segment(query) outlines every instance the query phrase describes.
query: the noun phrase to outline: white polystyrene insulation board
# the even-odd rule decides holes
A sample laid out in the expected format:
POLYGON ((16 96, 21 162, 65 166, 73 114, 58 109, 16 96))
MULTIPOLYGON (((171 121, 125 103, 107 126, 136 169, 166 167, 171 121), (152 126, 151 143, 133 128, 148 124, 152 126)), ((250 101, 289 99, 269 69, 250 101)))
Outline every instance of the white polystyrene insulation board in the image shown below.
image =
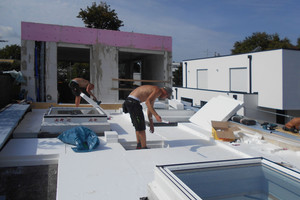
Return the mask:
MULTIPOLYGON (((155 101, 153 107, 155 109, 168 109, 169 107, 169 105, 165 103, 161 102, 155 101)), ((146 103, 144 102, 143 101, 142 106, 145 110, 147 107, 146 103)))
POLYGON ((179 110, 183 110, 184 108, 183 102, 182 104, 180 101, 173 99, 169 100, 168 101, 169 105, 174 108, 179 110))
POLYGON ((213 98, 198 111, 189 119, 190 121, 191 122, 200 126, 204 129, 210 131, 211 129, 211 122, 212 120, 217 121, 226 121, 242 107, 243 103, 243 102, 227 97, 223 96, 219 96, 213 98))

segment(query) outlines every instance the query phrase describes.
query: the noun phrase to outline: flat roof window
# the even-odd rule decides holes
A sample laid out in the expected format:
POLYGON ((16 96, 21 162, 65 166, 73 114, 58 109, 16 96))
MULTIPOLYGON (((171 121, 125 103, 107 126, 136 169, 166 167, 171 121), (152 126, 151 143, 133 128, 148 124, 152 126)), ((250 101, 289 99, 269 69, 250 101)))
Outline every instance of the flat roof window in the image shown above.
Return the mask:
MULTIPOLYGON (((181 197, 185 195, 186 199, 258 199, 300 199, 300 174, 297 172, 270 161, 263 158, 252 158, 248 159, 244 159, 208 162, 162 166, 158 166, 156 170, 156 175, 160 173, 168 178, 156 182, 158 183, 167 185, 159 185, 164 188, 171 183, 173 186, 169 188, 169 191, 166 191, 167 195, 172 196, 177 193, 181 197)), ((155 177, 154 182, 162 176, 160 175, 155 177)))

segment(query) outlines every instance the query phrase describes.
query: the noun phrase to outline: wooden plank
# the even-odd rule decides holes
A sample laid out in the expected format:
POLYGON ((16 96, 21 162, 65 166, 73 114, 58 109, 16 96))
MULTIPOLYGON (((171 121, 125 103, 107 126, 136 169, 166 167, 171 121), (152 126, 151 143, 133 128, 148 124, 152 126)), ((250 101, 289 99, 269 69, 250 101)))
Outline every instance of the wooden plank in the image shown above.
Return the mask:
POLYGON ((299 133, 296 133, 284 130, 283 129, 282 127, 279 127, 275 129, 277 131, 288 134, 298 137, 300 137, 299 133))
POLYGON ((100 105, 102 109, 103 108, 105 110, 116 110, 120 108, 122 108, 122 104, 102 104, 100 105))
POLYGON ((126 91, 131 91, 135 89, 136 88, 110 88, 113 90, 126 91))
POLYGON ((170 81, 156 80, 146 80, 132 79, 120 79, 112 78, 113 81, 120 81, 135 82, 153 82, 166 83, 170 83, 170 81))

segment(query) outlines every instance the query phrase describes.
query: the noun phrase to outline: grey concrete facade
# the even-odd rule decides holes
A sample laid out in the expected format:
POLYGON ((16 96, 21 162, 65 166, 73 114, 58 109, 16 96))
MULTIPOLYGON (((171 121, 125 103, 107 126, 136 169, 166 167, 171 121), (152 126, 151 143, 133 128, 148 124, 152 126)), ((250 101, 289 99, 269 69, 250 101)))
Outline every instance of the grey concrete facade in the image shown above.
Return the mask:
MULTIPOLYGON (((133 33, 127 33, 119 31, 113 31, 72 27, 75 31, 69 32, 64 36, 63 30, 71 27, 29 23, 22 22, 22 31, 21 70, 27 83, 22 85, 22 88, 28 91, 28 97, 34 101, 57 103, 60 95, 57 88, 57 83, 58 48, 62 47, 70 49, 84 49, 89 51, 90 80, 95 86, 93 92, 98 99, 105 103, 121 103, 119 95, 123 88, 120 88, 119 79, 120 78, 119 69, 121 64, 132 67, 134 62, 139 61, 144 64, 142 66, 141 80, 151 81, 141 84, 151 84, 161 86, 172 86, 172 55, 171 38, 166 36, 157 36, 133 33), (79 41, 71 38, 77 33, 76 29, 80 29, 79 33, 86 32, 87 36, 92 33, 98 33, 94 41, 79 41), (42 61, 44 65, 44 74, 37 74, 37 68, 42 68, 36 64, 42 61), (45 50, 39 50, 37 54, 37 44, 45 46, 45 50), (35 30, 39 30, 39 34, 36 34, 35 30)), ((81 54, 70 54, 75 59, 79 59, 81 54)), ((68 57, 70 53, 65 52, 65 55, 59 55, 60 57, 64 56, 68 57)), ((133 79, 131 74, 125 79, 133 79)), ((86 37, 81 34, 80 39, 86 37)), ((125 89, 130 90, 130 88, 125 89)))

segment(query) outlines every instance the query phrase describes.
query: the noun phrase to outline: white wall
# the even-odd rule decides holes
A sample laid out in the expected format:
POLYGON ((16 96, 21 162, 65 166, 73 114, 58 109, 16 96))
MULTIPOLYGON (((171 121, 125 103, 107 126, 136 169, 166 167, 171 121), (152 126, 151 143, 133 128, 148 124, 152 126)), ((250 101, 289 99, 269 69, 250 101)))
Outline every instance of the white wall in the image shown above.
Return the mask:
POLYGON ((228 95, 230 96, 237 95, 239 100, 245 102, 244 110, 237 113, 247 117, 276 123, 276 110, 285 110, 287 114, 296 117, 300 117, 300 51, 279 49, 275 50, 245 54, 220 57, 183 61, 183 88, 177 88, 177 95, 179 100, 184 97, 193 99, 194 106, 199 105, 201 100, 205 102, 218 95, 228 95), (199 90, 197 86, 197 70, 207 70, 207 87, 199 90), (250 88, 249 73, 250 61, 248 56, 252 56, 251 62, 252 70, 252 83, 250 88), (244 69, 247 71, 233 71, 237 69, 244 69), (232 91, 241 92, 236 94, 232 91), (231 77, 236 75, 242 77, 231 77), (186 75, 188 80, 186 83, 186 75), (250 89, 253 94, 250 94, 250 89))
POLYGON ((251 88, 251 93, 258 93, 258 106, 272 109, 287 110, 300 109, 300 51, 286 50, 279 49, 275 50, 245 54, 211 58, 183 61, 183 87, 194 88, 198 88, 197 72, 200 70, 207 70, 207 87, 202 89, 214 90, 226 92, 240 92, 249 93, 251 88), (252 60, 251 64, 252 68, 251 79, 251 86, 250 88, 249 70, 250 62, 248 56, 252 56, 252 60), (234 73, 235 69, 241 69, 240 73, 234 73), (186 75, 188 80, 186 83, 186 75))
POLYGON ((253 91, 259 93, 258 100, 258 106, 269 108, 278 109, 283 109, 282 92, 283 88, 282 87, 283 83, 282 72, 282 50, 271 50, 273 51, 258 52, 252 54, 252 81, 253 91))
MULTIPOLYGON (((201 89, 205 89, 225 91, 230 91, 230 68, 248 68, 249 64, 249 60, 247 55, 239 55, 237 56, 231 56, 202 59, 186 61, 183 62, 183 87, 197 88, 197 70, 207 70, 208 77, 207 88, 198 88, 201 89), (187 85, 186 83, 186 79, 185 75, 187 71, 187 85), (188 67, 186 71, 186 66, 188 67)), ((245 78, 247 81, 247 89, 248 87, 248 72, 245 78)))

